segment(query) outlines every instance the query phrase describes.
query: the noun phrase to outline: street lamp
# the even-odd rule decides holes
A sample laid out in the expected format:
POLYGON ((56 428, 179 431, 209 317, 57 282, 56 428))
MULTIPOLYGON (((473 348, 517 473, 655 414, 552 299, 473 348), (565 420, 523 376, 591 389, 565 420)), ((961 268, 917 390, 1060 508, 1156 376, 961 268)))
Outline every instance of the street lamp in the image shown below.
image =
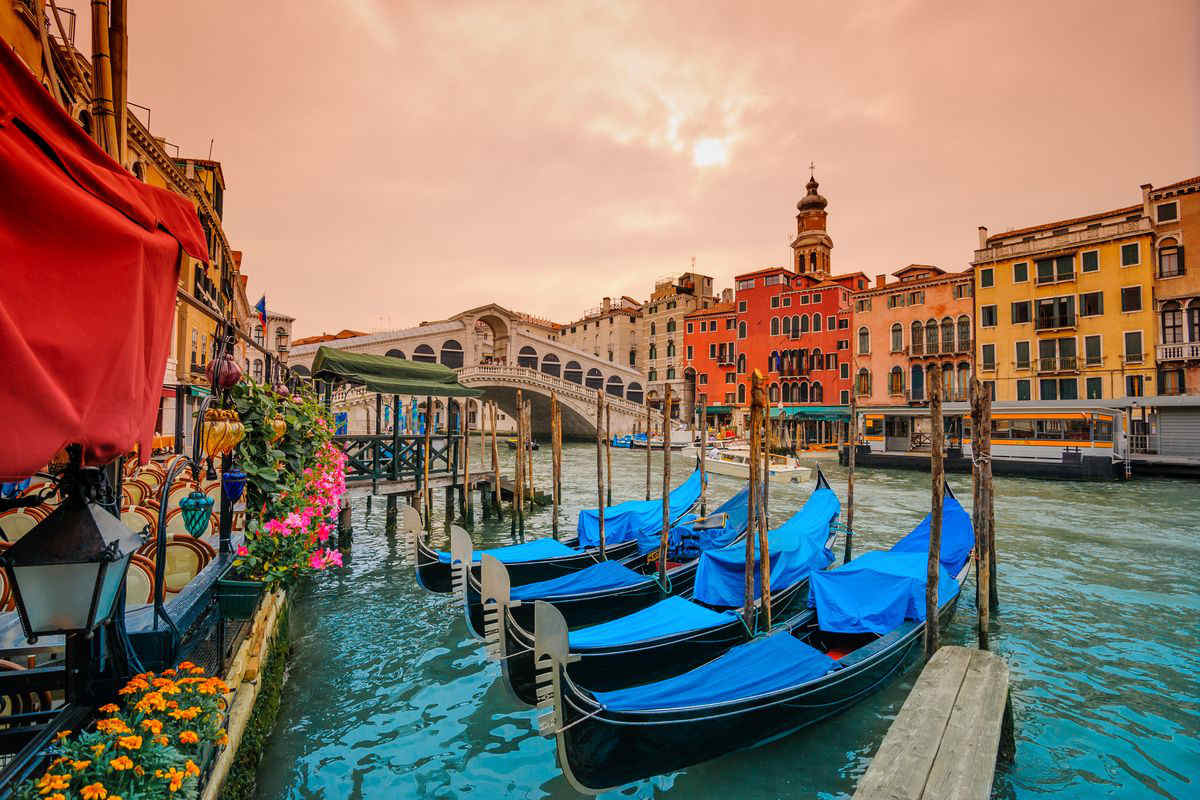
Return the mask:
POLYGON ((13 589, 17 611, 27 639, 32 643, 41 635, 78 633, 89 637, 96 628, 110 619, 132 555, 141 542, 140 537, 96 501, 102 496, 100 471, 95 468, 80 468, 74 458, 60 484, 65 489, 66 497, 62 504, 0 556, 0 562, 13 589))

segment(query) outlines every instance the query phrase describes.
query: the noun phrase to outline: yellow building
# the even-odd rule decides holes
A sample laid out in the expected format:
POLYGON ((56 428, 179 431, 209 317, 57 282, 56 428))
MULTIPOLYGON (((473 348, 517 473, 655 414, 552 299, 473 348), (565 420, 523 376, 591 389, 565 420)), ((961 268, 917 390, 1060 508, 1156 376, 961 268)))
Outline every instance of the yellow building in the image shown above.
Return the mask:
POLYGON ((1158 366, 1158 394, 1200 394, 1200 267, 1187 268, 1184 257, 1185 245, 1200 246, 1200 175, 1189 179, 1156 188, 1149 184, 1142 186, 1144 210, 1154 226, 1156 234, 1155 273, 1155 305, 1159 320, 1156 359, 1158 366))
POLYGON ((974 256, 976 349, 976 371, 998 401, 1102 399, 1156 394, 1154 348, 1157 340, 1154 304, 1154 230, 1142 204, 1111 211, 1029 227, 989 236, 986 228, 979 228, 979 247, 974 256))

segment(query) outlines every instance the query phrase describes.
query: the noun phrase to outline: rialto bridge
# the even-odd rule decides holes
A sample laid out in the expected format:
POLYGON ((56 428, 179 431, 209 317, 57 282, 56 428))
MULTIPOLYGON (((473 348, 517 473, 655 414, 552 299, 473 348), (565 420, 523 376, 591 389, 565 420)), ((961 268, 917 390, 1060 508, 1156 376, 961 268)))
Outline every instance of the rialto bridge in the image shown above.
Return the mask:
MULTIPOLYGON (((595 436, 596 392, 602 389, 610 406, 612 433, 623 434, 645 429, 644 377, 640 372, 557 342, 557 328, 552 325, 491 303, 445 319, 410 328, 294 346, 289 355, 289 365, 301 374, 307 373, 320 346, 441 364, 458 370, 460 383, 479 389, 509 417, 515 416, 517 390, 531 403, 534 433, 548 435, 550 395, 556 392, 563 411, 564 436, 595 436)), ((358 390, 337 394, 338 405, 350 412, 351 432, 366 432, 374 427, 375 396, 358 390)), ((434 407, 437 413, 444 399, 434 407)))

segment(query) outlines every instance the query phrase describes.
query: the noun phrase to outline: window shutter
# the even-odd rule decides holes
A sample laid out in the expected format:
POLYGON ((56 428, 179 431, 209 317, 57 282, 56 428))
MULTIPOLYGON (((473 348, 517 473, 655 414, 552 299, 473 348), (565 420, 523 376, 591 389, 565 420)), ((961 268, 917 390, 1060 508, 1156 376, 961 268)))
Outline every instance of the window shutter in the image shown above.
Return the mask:
POLYGON ((1184 246, 1180 244, 1177 248, 1177 256, 1178 270, 1179 274, 1184 274, 1185 270, 1184 251, 1184 246))

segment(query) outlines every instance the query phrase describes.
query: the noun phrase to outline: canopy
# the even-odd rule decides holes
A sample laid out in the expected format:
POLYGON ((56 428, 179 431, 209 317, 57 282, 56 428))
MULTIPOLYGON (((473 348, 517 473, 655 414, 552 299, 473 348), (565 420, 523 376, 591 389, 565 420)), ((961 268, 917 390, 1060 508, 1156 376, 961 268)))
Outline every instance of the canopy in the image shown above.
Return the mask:
MULTIPOLYGON (((814 573, 811 579, 809 605, 816 608, 819 625, 822 630, 840 633, 869 633, 884 634, 894 629, 906 620, 925 620, 927 554, 914 552, 870 551, 832 570, 814 573)), ((941 608, 958 594, 959 586, 943 566, 939 566, 938 600, 941 608)))
MULTIPOLYGON (((631 500, 606 508, 604 516, 606 545, 618 544, 634 538, 644 531, 662 530, 662 499, 658 498, 646 501, 631 500)), ((669 494, 669 518, 674 521, 688 511, 698 500, 701 489, 701 474, 697 470, 682 484, 669 494)), ((581 547, 595 547, 599 545, 599 509, 584 509, 579 512, 577 527, 581 547)))
POLYGON ((639 611, 596 625, 569 631, 569 645, 572 650, 623 646, 648 641, 675 634, 717 627, 738 619, 738 615, 732 611, 717 612, 678 596, 671 596, 639 611))
POLYGON ((67 443, 81 443, 85 464, 102 465, 139 443, 143 457, 149 458, 171 335, 182 249, 193 258, 208 261, 205 237, 192 203, 186 197, 142 183, 107 155, 45 90, 8 46, 0 46, 0 255, 0 363, 5 369, 0 385, 0 415, 7 435, 0 451, 0 480, 19 480, 39 470, 67 443))
POLYGON ((808 419, 832 421, 844 421, 849 420, 849 409, 842 406, 820 405, 811 406, 804 406, 772 407, 769 414, 773 418, 808 419))
MULTIPOLYGON (((954 496, 947 494, 943 502, 943 518, 940 557, 941 565, 952 575, 957 574, 969 557, 975 543, 973 525, 970 517, 954 496)), ((914 552, 927 556, 929 548, 929 538, 931 517, 927 515, 919 525, 891 548, 892 552, 914 552)))
POLYGON ((614 561, 602 561, 581 570, 543 581, 512 587, 510 591, 510 598, 515 601, 520 600, 547 599, 604 590, 620 588, 645 582, 650 579, 614 561))
MULTIPOLYGON (((725 514, 724 524, 719 527, 697 530, 694 525, 699 516, 687 514, 668 533, 668 559, 673 560, 690 560, 698 557, 702 551, 726 546, 748 528, 749 490, 747 486, 708 515, 710 521, 725 514)), ((661 544, 661 513, 658 528, 642 530, 637 536, 640 553, 647 553, 658 549, 661 544)))
POLYGON ((644 711, 673 708, 684 708, 737 701, 800 685, 825 675, 839 667, 830 657, 781 630, 774 634, 738 646, 716 659, 681 675, 641 686, 605 692, 594 692, 595 699, 605 708, 614 711, 644 711))
POLYGON ((455 371, 443 365, 412 361, 386 356, 357 353, 321 346, 312 362, 312 374, 315 379, 363 385, 370 391, 386 394, 449 397, 479 397, 483 392, 460 385, 455 371))
MULTIPOLYGON (((579 551, 564 544, 558 540, 544 538, 513 545, 474 551, 473 556, 473 562, 479 562, 485 552, 503 563, 509 563, 530 561, 576 555, 579 551)), ((439 550, 438 555, 440 561, 444 563, 450 563, 452 554, 439 550)))
MULTIPOLYGON (((771 585, 776 591, 788 587, 805 578, 812 571, 822 569, 833 561, 833 555, 825 546, 832 524, 840 514, 840 502, 832 490, 823 486, 814 490, 802 508, 781 526, 769 532, 768 540, 771 585)), ((707 605, 722 607, 738 607, 744 602, 745 582, 745 543, 738 542, 702 554, 697 572, 694 597, 707 605)), ((761 569, 758 563, 761 554, 755 540, 754 597, 761 595, 761 569)))
POLYGON ((727 415, 732 413, 733 409, 730 405, 710 405, 706 407, 706 414, 710 416, 721 415, 727 415))

